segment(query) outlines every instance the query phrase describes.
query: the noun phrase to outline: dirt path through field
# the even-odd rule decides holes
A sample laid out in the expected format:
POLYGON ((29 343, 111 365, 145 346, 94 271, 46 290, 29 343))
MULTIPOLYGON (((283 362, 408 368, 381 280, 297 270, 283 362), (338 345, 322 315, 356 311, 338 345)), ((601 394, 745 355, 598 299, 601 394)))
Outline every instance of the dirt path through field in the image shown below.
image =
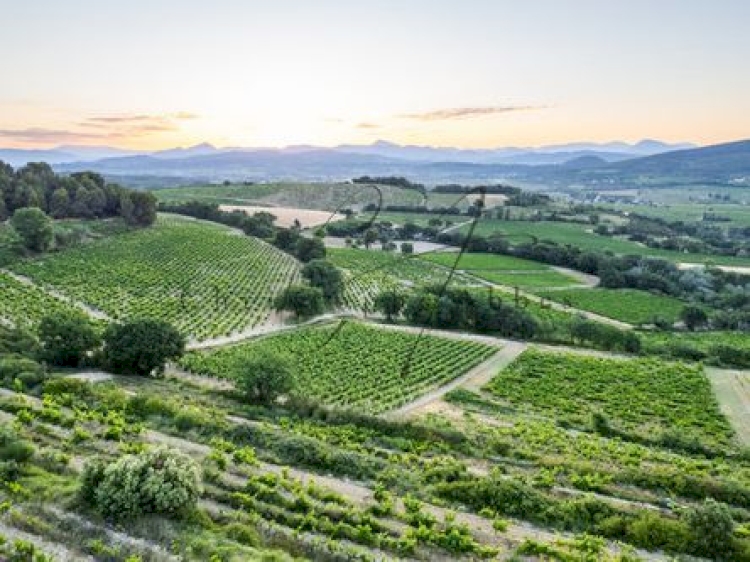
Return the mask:
MULTIPOLYGON (((549 266, 552 270, 575 279, 587 288, 592 288, 598 286, 600 280, 597 276, 588 274, 572 269, 559 266, 549 266)), ((565 287, 565 289, 569 289, 572 287, 565 287)))
MULTIPOLYGON (((92 556, 69 550, 65 545, 58 543, 53 543, 41 537, 7 525, 0 520, 0 534, 11 544, 16 541, 25 541, 34 545, 42 552, 50 557, 57 562, 76 562, 85 561, 95 562, 96 559, 92 556)), ((28 558, 18 558, 18 560, 25 560, 28 558)), ((38 560, 35 556, 34 560, 38 560)))
POLYGON ((350 312, 339 312, 320 315, 304 322, 289 324, 278 321, 277 322, 271 321, 251 327, 245 330, 226 336, 199 341, 190 341, 186 347, 189 351, 215 348, 238 343, 251 339, 283 332, 295 330, 303 327, 330 322, 337 319, 352 318, 354 315, 350 312))
POLYGON ((726 415, 735 431, 737 441, 744 446, 750 446, 750 371, 729 370, 707 367, 706 372, 722 411, 726 415))
POLYGON ((490 358, 474 368, 450 382, 387 414, 395 418, 408 416, 417 411, 440 399, 449 392, 459 387, 464 386, 472 390, 479 389, 496 375, 499 371, 517 358, 526 348, 526 344, 519 342, 509 342, 490 358))

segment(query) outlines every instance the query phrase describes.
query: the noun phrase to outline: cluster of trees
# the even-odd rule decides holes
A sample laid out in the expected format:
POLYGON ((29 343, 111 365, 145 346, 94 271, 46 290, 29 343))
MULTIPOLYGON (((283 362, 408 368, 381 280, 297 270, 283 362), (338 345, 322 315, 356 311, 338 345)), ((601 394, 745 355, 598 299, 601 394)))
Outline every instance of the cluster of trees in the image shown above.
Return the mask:
POLYGON ((390 176, 386 177, 379 177, 361 176, 352 180, 353 183, 358 184, 370 184, 387 185, 404 189, 414 190, 424 195, 426 192, 426 187, 422 184, 412 182, 403 177, 390 176))
POLYGON ((535 192, 523 191, 518 190, 520 192, 511 194, 508 197, 505 204, 509 206, 527 207, 538 206, 543 206, 549 204, 551 201, 551 197, 545 194, 535 192))
MULTIPOLYGON (((387 205, 383 210, 386 212, 399 212, 415 214, 453 215, 461 215, 463 211, 458 207, 434 207, 405 205, 387 205)), ((371 213, 378 210, 378 205, 370 203, 363 208, 363 211, 371 213)))
POLYGON ((326 257, 326 247, 321 237, 325 235, 325 231, 318 231, 314 237, 310 238, 302 236, 298 228, 279 228, 276 232, 275 236, 271 242, 278 248, 292 255, 302 262, 306 263, 326 257))
POLYGON ((597 230, 598 234, 627 236, 631 240, 640 242, 650 247, 693 253, 709 253, 719 255, 745 255, 750 252, 750 242, 741 229, 725 229, 706 222, 719 221, 721 217, 705 214, 702 222, 671 221, 658 217, 630 214, 627 223, 597 230))
POLYGON ((101 175, 91 172, 80 172, 66 176, 55 174, 47 163, 30 163, 16 170, 9 165, 0 161, 0 221, 5 220, 14 214, 20 208, 37 207, 54 219, 77 218, 91 219, 95 218, 122 217, 128 223, 135 226, 150 226, 156 218, 156 198, 150 192, 130 190, 114 184, 107 183, 101 175))
POLYGON ((159 211, 184 215, 203 220, 207 220, 242 230, 247 235, 263 239, 273 244, 280 249, 294 256, 301 261, 306 263, 312 260, 325 258, 326 250, 323 242, 318 236, 311 238, 302 237, 299 225, 288 228, 279 227, 274 225, 276 218, 273 214, 264 211, 248 215, 244 211, 237 210, 229 212, 221 210, 217 204, 208 203, 197 201, 191 201, 186 203, 174 204, 160 204, 159 211))
POLYGON ((495 296, 482 293, 471 292, 464 289, 448 288, 433 285, 419 289, 406 296, 395 290, 382 291, 375 299, 375 308, 391 320, 402 313, 409 323, 424 326, 475 331, 485 333, 496 333, 503 336, 530 339, 537 333, 539 326, 535 319, 525 310, 506 303, 495 296))
POLYGON ((250 215, 240 210, 236 210, 229 212, 221 210, 218 204, 195 201, 191 201, 183 203, 175 204, 162 203, 158 206, 160 211, 188 216, 199 219, 211 221, 242 230, 247 235, 269 240, 277 232, 273 222, 278 218, 271 213, 263 211, 250 215))
POLYGON ((325 259, 314 259, 305 265, 301 271, 303 278, 307 280, 307 284, 297 284, 287 287, 277 298, 275 302, 275 310, 287 310, 293 312, 297 319, 308 318, 320 314, 327 308, 335 306, 340 303, 344 288, 344 280, 342 272, 336 267, 325 259))
POLYGON ((436 185, 432 191, 435 193, 463 194, 476 193, 484 193, 490 195, 495 195, 495 194, 512 196, 520 194, 523 191, 519 188, 507 185, 498 184, 494 185, 487 185, 467 186, 455 184, 436 185))
POLYGON ((597 322, 590 321, 580 318, 576 318, 571 323, 569 327, 571 339, 576 343, 580 345, 588 345, 596 348, 614 351, 620 351, 634 354, 641 352, 641 341, 637 334, 631 331, 621 330, 611 326, 597 322))
POLYGON ((3 347, 19 350, 49 364, 63 367, 98 366, 119 373, 146 376, 163 374, 166 362, 180 358, 185 350, 185 338, 177 329, 164 321, 152 319, 137 319, 123 323, 112 323, 102 332, 83 312, 73 311, 52 313, 41 320, 36 335, 19 330, 3 329, 4 335, 0 340, 3 347))

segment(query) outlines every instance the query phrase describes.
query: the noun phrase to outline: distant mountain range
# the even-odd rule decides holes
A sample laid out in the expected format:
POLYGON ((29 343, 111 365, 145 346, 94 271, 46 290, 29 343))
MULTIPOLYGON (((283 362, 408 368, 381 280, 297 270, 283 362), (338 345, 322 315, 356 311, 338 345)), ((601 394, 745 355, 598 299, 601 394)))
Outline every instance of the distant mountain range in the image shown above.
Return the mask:
POLYGON ((378 141, 369 145, 342 145, 331 148, 325 148, 305 145, 288 147, 281 149, 231 147, 227 148, 217 148, 207 142, 186 148, 181 147, 158 151, 134 151, 105 146, 88 146, 66 145, 44 150, 0 149, 0 159, 14 166, 21 165, 31 161, 45 161, 51 164, 57 164, 94 161, 125 156, 150 156, 160 159, 177 159, 198 156, 207 156, 233 152, 259 152, 275 150, 289 154, 327 150, 339 153, 358 154, 424 162, 458 162, 481 163, 527 164, 533 165, 562 163, 581 156, 598 156, 607 161, 615 161, 638 156, 651 155, 695 146, 689 143, 670 144, 652 140, 644 140, 634 144, 621 142, 601 143, 576 143, 529 148, 508 147, 492 149, 466 149, 400 145, 384 141, 378 141))
POLYGON ((206 143, 190 147, 142 153, 107 147, 62 146, 51 150, 0 150, 0 159, 17 166, 30 161, 48 161, 57 171, 68 172, 91 169, 126 183, 163 185, 184 182, 231 180, 343 180, 362 175, 400 175, 426 183, 513 181, 561 187, 580 186, 623 186, 677 182, 744 182, 750 175, 750 140, 699 148, 687 143, 670 144, 652 140, 645 140, 634 144, 620 142, 604 143, 578 143, 529 148, 468 149, 404 146, 382 141, 367 145, 345 145, 329 148, 310 146, 292 146, 280 149, 258 148, 218 148, 206 143))

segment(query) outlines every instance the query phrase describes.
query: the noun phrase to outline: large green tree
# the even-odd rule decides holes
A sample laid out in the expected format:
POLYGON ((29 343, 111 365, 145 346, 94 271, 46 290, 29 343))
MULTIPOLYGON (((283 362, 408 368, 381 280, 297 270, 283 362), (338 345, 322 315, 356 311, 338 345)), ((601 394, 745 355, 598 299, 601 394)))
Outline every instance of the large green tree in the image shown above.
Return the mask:
POLYGON ((67 311, 50 314, 44 317, 41 321, 38 328, 42 359, 54 365, 75 367, 79 365, 88 352, 95 350, 101 344, 101 340, 90 320, 82 313, 75 311, 67 311))
POLYGON ((312 287, 316 287, 320 289, 326 302, 333 304, 339 302, 343 293, 344 285, 343 277, 340 270, 328 261, 321 259, 317 259, 311 261, 304 266, 301 273, 309 282, 312 287))
POLYGON ((287 394, 294 388, 294 379, 291 360, 285 356, 268 351, 262 350, 250 356, 242 358, 236 367, 235 386, 243 395, 248 400, 265 404, 269 404, 282 395, 287 394))
POLYGON ((399 315, 405 306, 406 300, 404 294, 399 291, 390 289, 392 290, 384 290, 377 295, 374 301, 374 309, 381 312, 386 316, 388 322, 392 322, 394 317, 399 315))
POLYGON ((322 240, 318 238, 310 238, 300 237, 296 243, 295 252, 296 257, 302 262, 306 263, 315 259, 321 259, 326 257, 326 249, 322 240))
POLYGON ((11 224, 22 240, 24 247, 28 250, 34 252, 43 252, 49 249, 53 240, 53 231, 51 219, 41 209, 34 207, 25 207, 16 210, 11 219, 11 224))
POLYGON ((310 317, 314 316, 323 312, 324 308, 324 300, 322 291, 318 288, 305 285, 291 285, 276 299, 275 306, 276 310, 288 310, 293 312, 297 318, 310 317))
POLYGON ((708 320, 706 312, 700 307, 693 305, 688 305, 683 308, 680 314, 680 317, 688 329, 692 331, 707 324, 708 320))
POLYGON ((104 359, 107 367, 116 372, 146 376, 154 374, 159 375, 163 373, 167 361, 175 360, 183 355, 185 348, 185 339, 175 327, 163 321, 150 319, 141 319, 122 324, 113 324, 109 326, 104 335, 104 359))

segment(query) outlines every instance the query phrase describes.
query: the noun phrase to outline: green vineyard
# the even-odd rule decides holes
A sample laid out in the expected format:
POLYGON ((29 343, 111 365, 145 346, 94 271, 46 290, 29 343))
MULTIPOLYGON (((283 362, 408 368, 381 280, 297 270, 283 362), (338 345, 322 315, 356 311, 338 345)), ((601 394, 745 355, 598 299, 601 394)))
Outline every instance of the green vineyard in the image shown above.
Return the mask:
POLYGON ((453 379, 467 371, 494 353, 496 348, 479 343, 390 331, 349 322, 332 327, 305 329, 251 343, 229 347, 210 353, 193 352, 181 360, 184 367, 194 373, 230 379, 236 371, 238 360, 264 349, 290 354, 296 361, 297 385, 300 395, 316 398, 329 405, 360 409, 376 413, 398 407, 429 390, 453 379))
POLYGON ((160 318, 171 323, 184 333, 198 340, 225 335, 259 324, 267 319, 274 297, 288 285, 298 279, 298 264, 292 257, 257 239, 240 235, 224 227, 167 216, 161 217, 154 228, 125 234, 32 261, 21 262, 13 266, 14 271, 29 277, 40 285, 50 287, 72 298, 98 308, 116 320, 138 317, 160 318))
POLYGON ((0 317, 0 322, 23 328, 34 328, 42 317, 53 312, 69 310, 73 307, 62 300, 52 297, 38 287, 24 283, 5 273, 0 272, 0 317))
POLYGON ((487 387, 490 392, 517 408, 563 420, 568 424, 588 427, 591 423, 592 414, 597 413, 607 417, 614 426, 645 436, 670 430, 694 435, 713 444, 728 446, 733 433, 726 419, 722 414, 701 366, 666 362, 654 359, 617 359, 535 351, 526 352, 510 366, 497 375, 487 387))
MULTIPOLYGON (((344 306, 351 309, 359 309, 372 306, 373 299, 382 290, 394 288, 403 288, 434 284, 443 285, 448 279, 449 269, 432 264, 417 257, 374 250, 348 249, 328 249, 328 258, 333 264, 345 271, 346 284, 343 299, 344 306)), ((456 272, 450 279, 451 286, 469 286, 477 283, 456 272)))

